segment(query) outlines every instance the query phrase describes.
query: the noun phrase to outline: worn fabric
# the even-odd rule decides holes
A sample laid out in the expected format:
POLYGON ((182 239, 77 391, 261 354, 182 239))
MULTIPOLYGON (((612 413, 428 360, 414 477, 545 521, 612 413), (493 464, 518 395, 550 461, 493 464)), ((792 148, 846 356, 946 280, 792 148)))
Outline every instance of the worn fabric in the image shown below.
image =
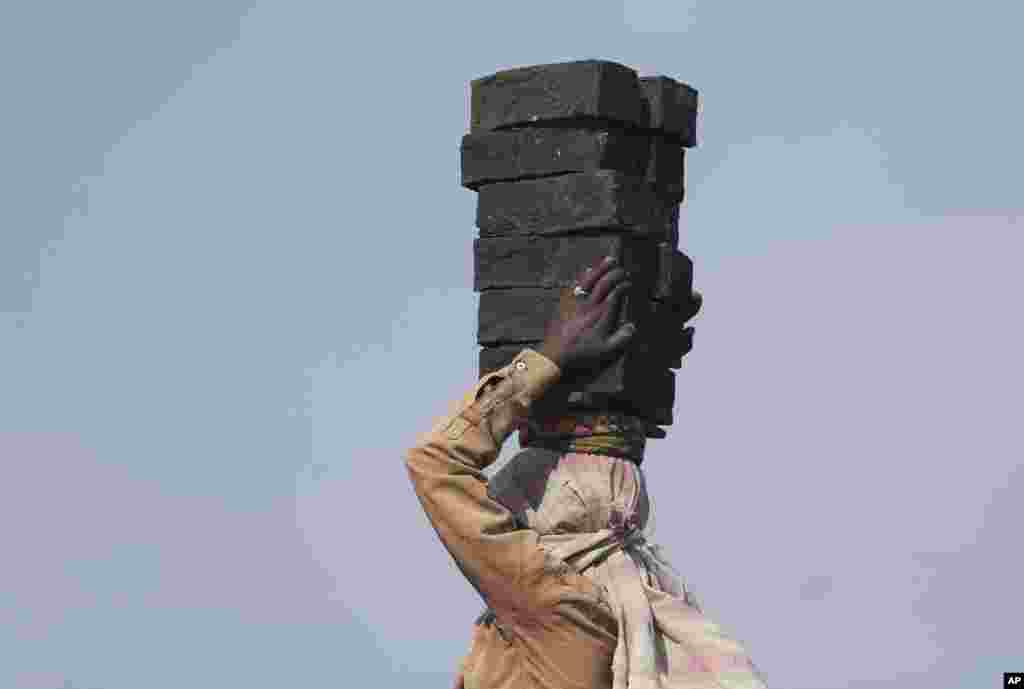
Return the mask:
POLYGON ((539 545, 601 586, 607 594, 618 621, 618 640, 612 663, 614 689, 668 689, 691 688, 752 689, 766 686, 741 643, 727 636, 720 627, 705 616, 692 590, 672 567, 660 547, 649 542, 653 534, 652 508, 642 469, 633 461, 618 457, 528 449, 514 456, 491 480, 490 495, 516 513, 518 523, 539 533, 539 545))
POLYGON ((642 463, 650 425, 641 418, 621 413, 607 412, 579 412, 538 420, 528 419, 526 427, 519 431, 520 447, 540 447, 567 453, 583 453, 629 459, 638 465, 642 463))
POLYGON ((559 378, 557 365, 527 348, 507 367, 485 377, 424 435, 407 455, 406 466, 415 491, 435 531, 490 610, 475 625, 472 646, 461 667, 461 685, 468 689, 759 689, 766 687, 741 646, 705 617, 692 594, 655 545, 649 544, 651 508, 642 472, 633 460, 528 447, 499 472, 490 486, 482 470, 494 462, 509 433, 525 427, 532 404, 559 378))

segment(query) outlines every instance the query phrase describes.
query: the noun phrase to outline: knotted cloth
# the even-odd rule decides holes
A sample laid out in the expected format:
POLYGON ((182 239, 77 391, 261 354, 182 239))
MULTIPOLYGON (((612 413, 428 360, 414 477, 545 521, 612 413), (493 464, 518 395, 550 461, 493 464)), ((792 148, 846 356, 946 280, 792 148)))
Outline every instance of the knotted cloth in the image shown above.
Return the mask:
POLYGON ((538 420, 528 419, 519 430, 520 447, 540 447, 570 453, 581 453, 630 459, 638 465, 642 463, 647 437, 664 437, 666 432, 638 417, 612 412, 582 412, 538 420))
POLYGON ((542 447, 527 447, 509 460, 489 481, 489 493, 513 512, 521 526, 539 532, 541 546, 604 588, 618 622, 618 643, 613 659, 614 689, 766 689, 765 681, 741 644, 706 617, 694 593, 670 563, 662 549, 649 541, 654 525, 643 471, 635 461, 622 457, 556 450, 542 447))

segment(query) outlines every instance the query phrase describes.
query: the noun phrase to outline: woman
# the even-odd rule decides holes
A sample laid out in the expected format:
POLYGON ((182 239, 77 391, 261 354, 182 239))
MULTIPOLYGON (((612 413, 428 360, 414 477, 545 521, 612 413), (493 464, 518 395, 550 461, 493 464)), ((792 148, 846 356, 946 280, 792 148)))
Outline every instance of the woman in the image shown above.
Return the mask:
MULTIPOLYGON (((489 607, 476 623, 471 650, 461 665, 456 689, 765 689, 766 685, 743 648, 704 616, 697 601, 654 546, 647 542, 650 505, 640 465, 647 432, 643 420, 618 413, 549 416, 558 403, 547 396, 556 382, 569 382, 601 368, 628 345, 636 330, 632 323, 610 333, 623 294, 631 283, 610 257, 584 273, 573 293, 567 293, 539 351, 524 349, 508 366, 481 379, 408 453, 406 465, 416 493, 439 538, 489 607), (482 470, 495 461, 505 440, 517 429, 524 449, 488 482, 482 470)), ((691 318, 701 306, 696 293, 691 318)))

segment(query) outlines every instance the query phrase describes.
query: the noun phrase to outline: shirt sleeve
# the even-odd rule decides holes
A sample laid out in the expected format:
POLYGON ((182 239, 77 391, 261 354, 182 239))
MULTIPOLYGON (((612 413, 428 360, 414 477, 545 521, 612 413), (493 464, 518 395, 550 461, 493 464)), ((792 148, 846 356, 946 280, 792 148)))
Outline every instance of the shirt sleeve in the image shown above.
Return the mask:
POLYGON ((513 513, 487 495, 487 478, 481 471, 495 461, 507 437, 524 423, 532 406, 560 377, 561 371, 555 363, 531 349, 524 349, 509 365, 484 377, 428 432, 419 436, 417 443, 407 454, 406 466, 416 494, 434 529, 462 572, 493 609, 518 608, 526 604, 524 592, 520 588, 523 572, 545 562, 535 531, 517 528, 513 513))

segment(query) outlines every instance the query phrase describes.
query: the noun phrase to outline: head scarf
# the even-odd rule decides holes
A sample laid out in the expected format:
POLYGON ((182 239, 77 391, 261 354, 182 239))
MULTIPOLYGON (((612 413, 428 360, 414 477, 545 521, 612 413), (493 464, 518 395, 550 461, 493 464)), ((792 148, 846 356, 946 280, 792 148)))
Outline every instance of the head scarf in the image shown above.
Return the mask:
POLYGON ((539 533, 541 546, 605 588, 618 622, 618 643, 613 659, 614 689, 766 689, 765 681, 741 644, 706 617, 693 591, 668 561, 663 549, 650 542, 654 530, 653 512, 643 472, 635 458, 639 426, 628 418, 604 416, 603 427, 592 414, 566 434, 570 421, 561 420, 562 441, 572 448, 540 446, 538 436, 499 470, 488 483, 491 496, 512 510, 521 526, 539 533), (596 453, 578 451, 588 439, 596 453), (601 431, 587 436, 584 426, 601 431))

